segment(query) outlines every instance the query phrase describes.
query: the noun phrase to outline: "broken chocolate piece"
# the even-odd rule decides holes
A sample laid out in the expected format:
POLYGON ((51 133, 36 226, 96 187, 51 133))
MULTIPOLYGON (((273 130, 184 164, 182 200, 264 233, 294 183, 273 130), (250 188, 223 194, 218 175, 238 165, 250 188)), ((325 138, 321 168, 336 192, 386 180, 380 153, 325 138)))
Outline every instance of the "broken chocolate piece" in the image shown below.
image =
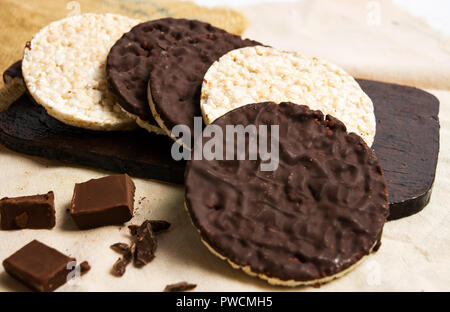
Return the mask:
POLYGON ((12 198, 3 198, 0 202, 1 228, 2 230, 25 229, 23 228, 36 229, 52 229, 55 225, 54 195, 52 191, 46 194, 12 198))
POLYGON ((87 261, 83 261, 80 265, 80 271, 81 275, 83 275, 87 273, 89 270, 90 272, 91 267, 89 263, 87 261))
POLYGON ((67 277, 71 270, 68 268, 70 263, 76 260, 63 254, 56 250, 36 240, 34 240, 3 261, 3 265, 6 272, 19 281, 36 291, 45 292, 53 291, 67 282, 67 277))
POLYGON ((177 292, 186 291, 194 289, 194 288, 198 285, 185 282, 178 282, 180 283, 171 284, 166 286, 164 290, 164 292, 177 292))
POLYGON ((152 230, 150 222, 145 221, 141 226, 136 229, 136 249, 134 263, 137 267, 141 267, 152 261, 155 257, 155 253, 157 246, 157 242, 153 234, 154 234, 152 230))
POLYGON ((121 224, 131 219, 133 215, 135 186, 130 177, 125 174, 120 175, 114 175, 88 181, 84 183, 77 184, 76 183, 70 212, 75 222, 80 229, 85 229, 98 227, 108 225, 121 224))
POLYGON ((117 252, 122 254, 126 254, 130 249, 129 245, 128 245, 124 243, 116 243, 112 245, 111 244, 110 248, 117 252))
POLYGON ((126 270, 126 266, 130 263, 128 261, 122 258, 118 258, 116 262, 115 262, 111 271, 111 273, 115 276, 119 277, 123 276, 126 270))
MULTIPOLYGON (((151 226, 153 233, 157 234, 158 233, 166 230, 170 228, 171 224, 167 221, 163 220, 148 220, 144 221, 143 225, 148 222, 152 225, 151 226)), ((130 233, 130 235, 135 236, 136 234, 136 232, 139 227, 138 225, 130 225, 128 226, 130 233)))
POLYGON ((170 223, 164 220, 150 220, 150 222, 153 233, 155 233, 155 234, 169 229, 171 225, 170 223))
POLYGON ((137 225, 129 225, 128 228, 130 232, 130 235, 135 236, 138 228, 140 227, 137 225))
POLYGON ((136 252, 136 244, 134 243, 132 243, 130 247, 126 253, 125 253, 123 257, 128 263, 132 261, 136 252))
POLYGON ((112 249, 123 254, 124 254, 123 258, 119 258, 115 263, 113 266, 111 273, 115 276, 119 277, 123 276, 126 270, 127 265, 133 260, 135 253, 136 248, 136 244, 132 242, 131 246, 126 245, 128 244, 121 243, 117 243, 110 246, 112 249))

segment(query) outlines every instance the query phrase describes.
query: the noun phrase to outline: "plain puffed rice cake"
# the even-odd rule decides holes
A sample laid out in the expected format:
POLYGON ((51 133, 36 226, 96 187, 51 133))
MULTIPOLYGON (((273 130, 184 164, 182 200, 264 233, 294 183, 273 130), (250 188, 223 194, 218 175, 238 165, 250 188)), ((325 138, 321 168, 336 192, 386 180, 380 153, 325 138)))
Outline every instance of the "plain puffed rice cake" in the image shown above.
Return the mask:
POLYGON ((247 104, 268 101, 280 102, 288 101, 307 106, 315 110, 320 110, 325 114, 329 114, 343 121, 349 132, 354 132, 362 137, 369 146, 373 144, 376 128, 376 123, 372 101, 363 91, 355 80, 342 69, 321 59, 307 57, 295 52, 280 51, 269 47, 258 46, 242 48, 232 51, 224 55, 210 67, 204 77, 201 93, 201 109, 205 123, 209 124, 229 111, 247 104))
POLYGON ((63 19, 51 23, 39 31, 25 48, 22 67, 23 75, 28 90, 35 101, 47 110, 48 114, 64 123, 74 126, 94 130, 121 130, 136 128, 134 120, 128 117, 116 104, 113 96, 108 90, 105 69, 107 55, 112 45, 126 32, 140 21, 119 15, 107 14, 96 14, 88 13, 63 19))

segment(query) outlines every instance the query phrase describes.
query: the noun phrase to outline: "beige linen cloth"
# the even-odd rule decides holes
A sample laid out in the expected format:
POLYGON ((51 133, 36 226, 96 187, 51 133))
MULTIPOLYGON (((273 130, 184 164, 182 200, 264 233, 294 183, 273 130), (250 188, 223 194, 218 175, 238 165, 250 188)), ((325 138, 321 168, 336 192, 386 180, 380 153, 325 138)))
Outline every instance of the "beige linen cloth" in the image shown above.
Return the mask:
MULTIPOLYGON (((56 197, 57 223, 53 230, 0 231, 0 261, 34 238, 75 257, 80 261, 88 260, 93 269, 83 277, 61 287, 58 291, 161 291, 166 284, 185 280, 198 284, 198 291, 383 291, 450 291, 450 214, 447 207, 450 193, 450 142, 449 138, 450 118, 449 64, 450 58, 441 35, 427 26, 420 20, 395 7, 387 1, 339 0, 334 1, 324 0, 310 1, 306 0, 300 3, 260 5, 241 9, 250 22, 245 35, 280 48, 297 50, 306 54, 325 57, 342 66, 355 76, 407 84, 425 88, 440 99, 441 145, 435 183, 430 204, 421 212, 413 216, 386 224, 380 250, 366 259, 353 271, 341 278, 317 288, 306 287, 290 288, 275 287, 232 268, 226 263, 213 255, 202 244, 183 207, 184 187, 136 178, 136 213, 131 223, 139 223, 148 218, 165 219, 174 224, 170 231, 159 236, 159 245, 155 260, 141 270, 130 265, 122 278, 113 277, 109 271, 119 255, 108 248, 110 244, 129 241, 126 227, 111 226, 85 231, 77 230, 66 210, 70 204, 74 183, 109 174, 101 171, 21 155, 0 146, 0 197, 43 193, 54 189, 56 197)), ((10 277, 0 267, 0 290, 10 291, 27 289, 10 277)))

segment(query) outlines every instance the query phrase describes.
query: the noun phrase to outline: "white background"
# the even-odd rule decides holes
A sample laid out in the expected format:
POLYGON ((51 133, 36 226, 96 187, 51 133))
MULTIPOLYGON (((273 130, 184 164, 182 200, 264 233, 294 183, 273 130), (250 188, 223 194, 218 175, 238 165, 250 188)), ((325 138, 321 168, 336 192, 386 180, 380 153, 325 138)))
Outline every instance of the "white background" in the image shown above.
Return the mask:
MULTIPOLYGON (((432 26, 438 30, 450 34, 450 1, 446 0, 394 0, 395 3, 406 9, 415 15, 423 18, 432 26)), ((238 8, 240 6, 245 5, 249 5, 267 2, 288 2, 303 1, 301 0, 225 0, 193 0, 195 3, 211 7, 216 6, 229 6, 238 8)))

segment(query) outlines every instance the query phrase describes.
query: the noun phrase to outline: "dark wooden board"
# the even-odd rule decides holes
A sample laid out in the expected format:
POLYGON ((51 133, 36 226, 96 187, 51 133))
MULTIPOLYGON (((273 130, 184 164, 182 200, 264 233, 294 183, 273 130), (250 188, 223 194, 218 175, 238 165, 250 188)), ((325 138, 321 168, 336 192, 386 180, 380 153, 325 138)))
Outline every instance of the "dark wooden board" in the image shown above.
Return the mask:
POLYGON ((439 100, 429 93, 419 89, 410 87, 366 80, 358 80, 360 85, 373 101, 377 123, 376 135, 373 147, 379 160, 387 181, 389 194, 390 212, 389 220, 397 219, 417 213, 425 207, 429 202, 434 181, 439 150, 439 100))
MULTIPOLYGON (((173 141, 167 137, 148 133, 144 130, 106 133, 84 130, 65 125, 46 114, 43 108, 34 104, 27 95, 23 96, 0 115, 0 143, 13 150, 26 154, 118 172, 125 172, 133 176, 154 179, 176 183, 183 183, 185 162, 173 161, 170 153, 173 141)), ((429 200, 434 179, 439 148, 439 123, 438 119, 439 103, 435 97, 424 91, 414 88, 366 80, 358 80, 361 86, 374 102, 377 125, 377 132, 373 147, 379 159, 388 183, 391 220, 411 215, 423 209, 429 200)))

